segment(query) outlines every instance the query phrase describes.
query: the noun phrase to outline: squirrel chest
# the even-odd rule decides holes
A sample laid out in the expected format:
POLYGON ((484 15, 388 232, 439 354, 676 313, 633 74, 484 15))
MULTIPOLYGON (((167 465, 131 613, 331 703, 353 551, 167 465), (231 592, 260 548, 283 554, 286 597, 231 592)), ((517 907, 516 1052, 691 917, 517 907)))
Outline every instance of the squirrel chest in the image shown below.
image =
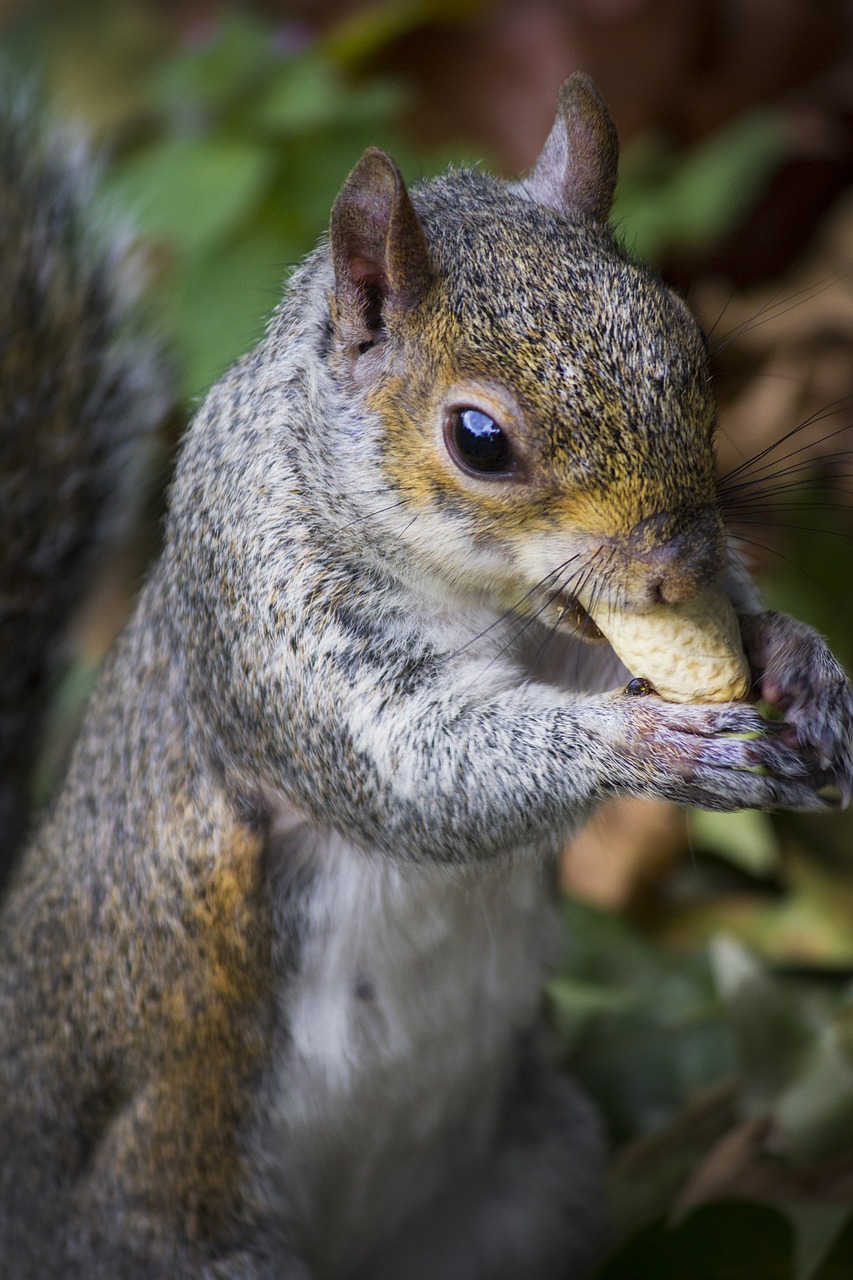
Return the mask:
POLYGON ((486 1150, 501 1119, 502 1100, 515 1057, 512 1046, 534 1019, 553 934, 547 872, 534 866, 505 867, 476 877, 454 868, 397 866, 371 858, 337 837, 312 838, 314 878, 303 921, 303 940, 295 978, 283 1011, 289 1035, 285 1059, 277 1070, 268 1130, 272 1159, 284 1161, 286 1182, 305 1198, 296 1210, 302 1223, 311 1223, 303 1247, 320 1276, 342 1276, 375 1242, 375 1225, 381 1222, 383 1235, 435 1193, 459 1158, 470 1159, 472 1148, 486 1150))

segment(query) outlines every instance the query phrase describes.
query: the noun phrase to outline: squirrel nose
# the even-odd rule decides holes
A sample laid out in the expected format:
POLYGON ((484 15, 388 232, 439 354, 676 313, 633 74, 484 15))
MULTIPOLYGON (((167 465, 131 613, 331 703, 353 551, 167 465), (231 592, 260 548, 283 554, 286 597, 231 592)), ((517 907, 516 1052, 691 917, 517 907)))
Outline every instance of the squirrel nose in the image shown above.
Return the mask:
POLYGON ((681 603, 694 598, 722 576, 726 562, 725 537, 719 515, 712 506, 674 517, 669 514, 658 515, 643 521, 634 529, 630 539, 633 563, 642 578, 641 591, 648 603, 681 603))

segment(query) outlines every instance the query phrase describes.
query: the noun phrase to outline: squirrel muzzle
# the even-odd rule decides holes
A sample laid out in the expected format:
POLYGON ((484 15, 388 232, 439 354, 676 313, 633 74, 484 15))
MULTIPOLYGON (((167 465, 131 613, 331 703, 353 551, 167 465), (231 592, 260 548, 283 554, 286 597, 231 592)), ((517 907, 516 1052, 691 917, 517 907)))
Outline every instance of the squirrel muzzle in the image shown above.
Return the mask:
POLYGON ((650 604, 681 604, 694 599, 724 575, 727 559, 725 535, 720 515, 714 507, 706 506, 683 514, 662 513, 641 521, 619 547, 620 583, 626 601, 638 607, 650 604))

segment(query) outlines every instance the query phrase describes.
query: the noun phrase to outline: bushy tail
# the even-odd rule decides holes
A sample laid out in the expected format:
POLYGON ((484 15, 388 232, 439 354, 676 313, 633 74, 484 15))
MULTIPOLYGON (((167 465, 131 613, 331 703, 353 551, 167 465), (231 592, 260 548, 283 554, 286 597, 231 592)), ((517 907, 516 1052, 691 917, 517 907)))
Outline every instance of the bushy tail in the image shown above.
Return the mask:
POLYGON ((81 146, 42 128, 30 94, 0 82, 0 884, 4 878, 27 822, 29 782, 50 682, 51 664, 71 615, 84 590, 96 552, 141 487, 146 443, 173 400, 169 368, 155 343, 139 335, 138 304, 124 236, 106 232, 94 190, 93 166, 81 146))

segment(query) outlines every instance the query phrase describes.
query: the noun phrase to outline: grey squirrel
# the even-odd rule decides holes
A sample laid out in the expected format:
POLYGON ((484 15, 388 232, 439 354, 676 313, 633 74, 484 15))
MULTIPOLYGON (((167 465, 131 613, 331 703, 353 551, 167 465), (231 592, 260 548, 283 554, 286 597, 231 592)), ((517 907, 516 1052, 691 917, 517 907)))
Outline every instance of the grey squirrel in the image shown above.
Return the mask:
POLYGON ((65 779, 17 869, 0 918, 0 1256, 4 1278, 175 1280, 562 1280, 584 1274, 601 1248, 603 1141, 588 1103, 550 1064, 542 1033, 541 990, 555 951, 550 879, 556 853, 607 795, 652 795, 712 808, 830 808, 850 796, 853 699, 842 671, 814 631, 782 615, 766 614, 727 545, 715 498, 712 398, 704 337, 682 301, 625 253, 606 225, 616 178, 616 132, 591 81, 577 73, 562 86, 555 125, 529 178, 516 184, 461 170, 407 189, 391 158, 369 149, 346 181, 332 211, 329 236, 295 273, 262 341, 212 389, 184 440, 171 492, 164 547, 95 691, 65 779), (627 676, 577 600, 590 583, 631 610, 692 597, 719 579, 737 606, 756 691, 783 710, 789 728, 773 730, 750 702, 681 706, 625 692, 627 676))

